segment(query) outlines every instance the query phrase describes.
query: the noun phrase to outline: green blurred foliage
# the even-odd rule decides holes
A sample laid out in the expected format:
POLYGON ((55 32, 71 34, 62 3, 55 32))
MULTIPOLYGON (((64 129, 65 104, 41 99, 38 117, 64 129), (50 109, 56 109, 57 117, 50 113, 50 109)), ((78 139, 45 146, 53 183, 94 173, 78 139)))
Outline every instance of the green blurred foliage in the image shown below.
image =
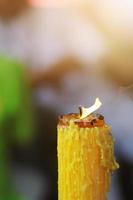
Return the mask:
POLYGON ((25 75, 23 70, 23 66, 18 62, 12 59, 5 56, 1 56, 0 59, 0 200, 17 200, 22 199, 15 193, 11 183, 9 172, 9 161, 8 148, 12 143, 21 144, 25 144, 32 139, 33 132, 33 123, 32 110, 31 108, 29 90, 25 79, 25 75))
POLYGON ((23 66, 18 62, 15 60, 8 58, 4 56, 1 56, 0 59, 0 122, 1 126, 5 125, 5 126, 9 127, 8 130, 14 133, 14 138, 15 138, 20 142, 24 142, 29 138, 32 136, 33 130, 32 115, 32 111, 30 103, 30 97, 28 87, 26 82, 25 75, 23 70, 23 66))

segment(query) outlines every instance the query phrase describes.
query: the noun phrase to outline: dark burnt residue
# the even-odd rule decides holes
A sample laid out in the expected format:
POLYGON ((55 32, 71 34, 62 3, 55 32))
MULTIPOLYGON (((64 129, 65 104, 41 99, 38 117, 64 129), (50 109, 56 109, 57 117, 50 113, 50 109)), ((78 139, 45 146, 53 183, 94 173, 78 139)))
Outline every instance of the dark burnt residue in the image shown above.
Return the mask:
POLYGON ((59 124, 57 125, 64 127, 69 126, 70 122, 71 121, 72 121, 77 125, 82 128, 100 127, 104 125, 105 124, 104 120, 104 116, 103 116, 100 114, 92 114, 87 117, 83 119, 80 119, 80 114, 72 113, 65 115, 59 117, 59 124))

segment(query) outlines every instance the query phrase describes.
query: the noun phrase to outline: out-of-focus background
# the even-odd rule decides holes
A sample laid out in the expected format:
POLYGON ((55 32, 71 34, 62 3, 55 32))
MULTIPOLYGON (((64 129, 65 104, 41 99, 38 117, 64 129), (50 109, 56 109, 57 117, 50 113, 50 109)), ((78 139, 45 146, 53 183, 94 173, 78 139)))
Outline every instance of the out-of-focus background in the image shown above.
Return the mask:
POLYGON ((78 105, 88 106, 92 105, 96 97, 100 98, 103 104, 99 112, 105 116, 106 120, 112 127, 116 142, 115 149, 117 159, 120 165, 120 169, 114 174, 113 179, 112 188, 109 196, 109 200, 131 200, 133 196, 133 86, 133 2, 130 0, 85 0, 56 2, 35 0, 0 0, 0 200, 57 200, 57 174, 56 127, 59 115, 72 112, 78 112, 78 105))

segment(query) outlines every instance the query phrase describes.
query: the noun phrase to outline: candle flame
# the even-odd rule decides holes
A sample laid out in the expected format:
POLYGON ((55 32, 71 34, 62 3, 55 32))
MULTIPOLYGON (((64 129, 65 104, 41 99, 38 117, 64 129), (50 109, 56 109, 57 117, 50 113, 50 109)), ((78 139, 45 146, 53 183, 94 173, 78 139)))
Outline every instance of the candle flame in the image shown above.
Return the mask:
POLYGON ((82 107, 78 108, 80 109, 80 119, 84 119, 85 118, 95 111, 100 108, 102 104, 99 98, 96 98, 94 105, 92 105, 92 106, 88 108, 82 107))

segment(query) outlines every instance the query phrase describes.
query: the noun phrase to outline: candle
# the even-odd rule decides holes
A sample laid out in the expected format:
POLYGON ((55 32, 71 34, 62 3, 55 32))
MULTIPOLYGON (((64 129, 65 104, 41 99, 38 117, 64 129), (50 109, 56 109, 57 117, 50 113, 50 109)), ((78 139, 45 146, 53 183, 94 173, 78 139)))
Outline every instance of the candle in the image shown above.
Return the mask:
POLYGON ((116 170, 119 166, 116 161, 114 155, 114 139, 111 133, 111 129, 104 121, 104 116, 92 113, 101 106, 101 102, 97 98, 95 104, 91 107, 87 109, 82 107, 80 109, 80 114, 71 114, 65 115, 59 118, 58 131, 58 182, 59 200, 107 200, 107 194, 110 188, 111 176, 112 171, 116 170))

